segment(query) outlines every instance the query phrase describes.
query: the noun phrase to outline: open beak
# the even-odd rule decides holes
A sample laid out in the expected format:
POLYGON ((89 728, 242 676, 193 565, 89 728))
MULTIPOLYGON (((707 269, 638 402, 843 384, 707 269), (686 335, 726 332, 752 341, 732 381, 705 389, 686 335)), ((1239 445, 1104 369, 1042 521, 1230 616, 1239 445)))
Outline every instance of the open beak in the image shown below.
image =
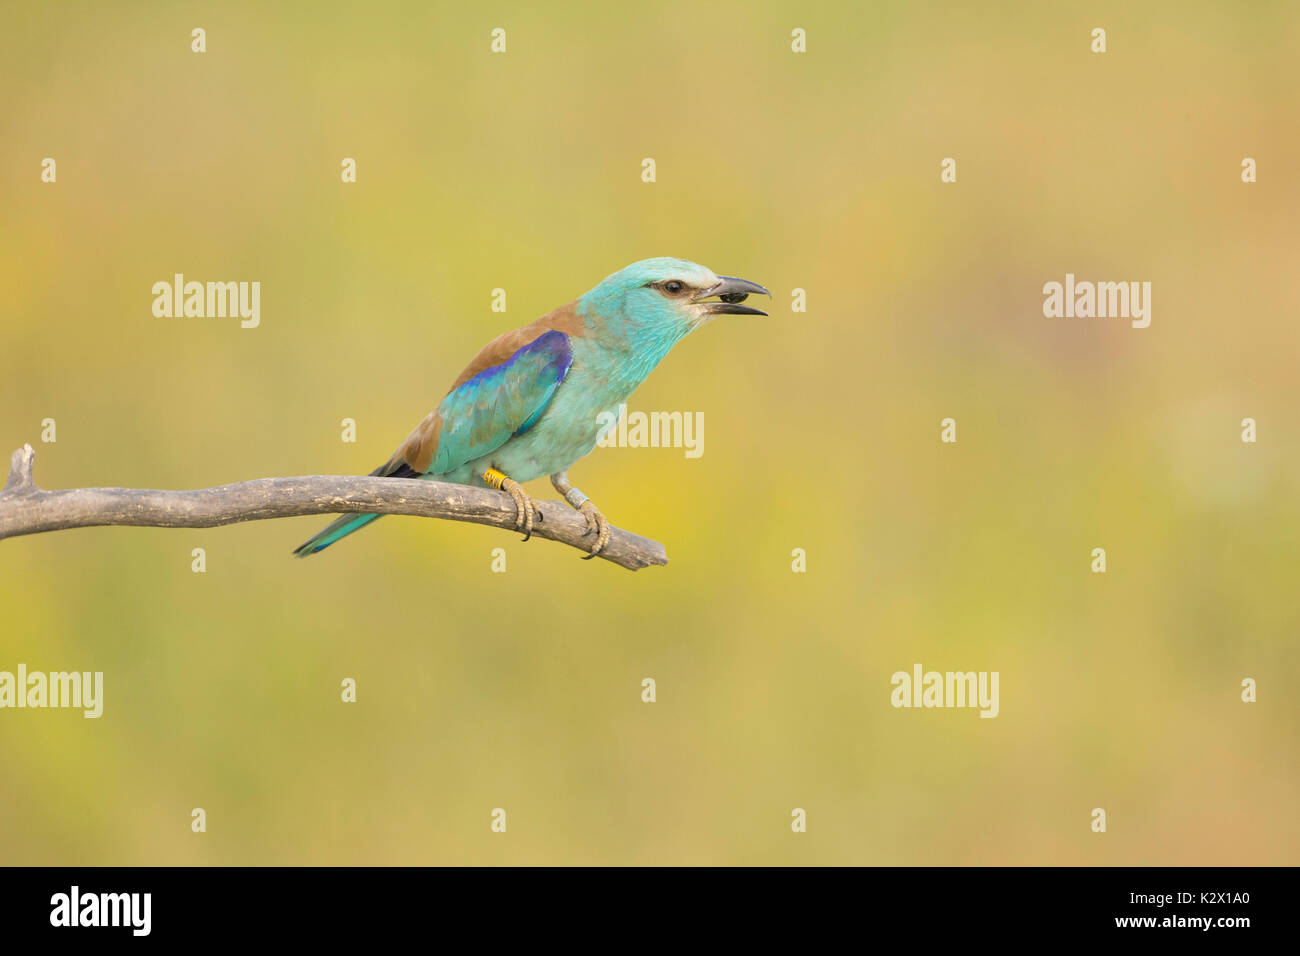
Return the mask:
POLYGON ((744 279, 721 276, 719 282, 710 288, 701 291, 692 297, 692 301, 701 303, 706 312, 713 314, 767 315, 767 313, 741 304, 750 294, 764 294, 772 297, 770 291, 758 284, 744 279), (702 301, 715 298, 720 301, 702 301))

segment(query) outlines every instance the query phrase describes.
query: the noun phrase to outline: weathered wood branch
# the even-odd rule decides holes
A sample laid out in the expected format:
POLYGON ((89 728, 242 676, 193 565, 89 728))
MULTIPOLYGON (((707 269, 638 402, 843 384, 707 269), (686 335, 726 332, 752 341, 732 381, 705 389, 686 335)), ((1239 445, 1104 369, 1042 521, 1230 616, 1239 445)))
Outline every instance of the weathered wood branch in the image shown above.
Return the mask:
MULTIPOLYGON (((317 514, 374 513, 433 517, 493 526, 514 532, 515 506, 508 494, 491 489, 412 479, 347 476, 314 476, 267 478, 187 491, 110 488, 88 488, 49 491, 38 488, 33 479, 34 450, 29 443, 13 453, 8 480, 0 495, 0 539, 63 529, 106 525, 203 528, 253 520, 317 514)), ((540 520, 534 524, 533 536, 561 542, 587 553, 594 542, 583 517, 560 501, 536 502, 540 520)), ((630 570, 668 563, 663 544, 611 526, 609 540, 598 556, 630 570)))

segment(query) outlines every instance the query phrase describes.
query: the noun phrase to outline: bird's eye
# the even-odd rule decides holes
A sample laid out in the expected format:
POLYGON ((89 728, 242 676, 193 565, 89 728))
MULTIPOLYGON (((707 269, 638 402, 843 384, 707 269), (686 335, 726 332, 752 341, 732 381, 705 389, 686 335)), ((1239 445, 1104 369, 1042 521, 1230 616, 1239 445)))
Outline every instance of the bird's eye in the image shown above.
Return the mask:
POLYGON ((685 284, 678 280, 669 280, 663 284, 664 291, 670 295, 675 296, 680 295, 685 288, 685 284))

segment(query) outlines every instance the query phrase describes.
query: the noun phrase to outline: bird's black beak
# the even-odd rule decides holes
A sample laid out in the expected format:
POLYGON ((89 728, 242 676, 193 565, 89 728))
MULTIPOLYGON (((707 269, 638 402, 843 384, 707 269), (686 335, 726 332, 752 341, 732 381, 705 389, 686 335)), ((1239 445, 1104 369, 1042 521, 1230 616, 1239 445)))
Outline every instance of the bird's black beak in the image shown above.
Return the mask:
POLYGON ((767 313, 741 304, 750 294, 764 294, 772 297, 770 291, 758 284, 744 279, 722 276, 717 284, 696 294, 691 300, 699 302, 716 297, 719 301, 702 302, 706 311, 711 314, 767 315, 767 313))

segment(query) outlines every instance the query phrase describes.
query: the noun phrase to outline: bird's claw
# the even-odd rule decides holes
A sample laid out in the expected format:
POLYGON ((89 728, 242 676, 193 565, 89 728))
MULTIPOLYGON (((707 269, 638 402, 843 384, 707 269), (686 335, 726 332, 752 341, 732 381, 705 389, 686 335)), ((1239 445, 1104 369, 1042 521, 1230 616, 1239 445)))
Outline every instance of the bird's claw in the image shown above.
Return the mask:
POLYGON ((599 509, 579 490, 568 481, 567 469, 551 475, 552 486, 562 495, 569 506, 578 511, 584 516, 587 528, 583 536, 596 534, 596 542, 584 559, 588 560, 598 555, 608 543, 611 526, 599 509))
POLYGON ((530 540, 535 521, 541 522, 541 516, 531 498, 523 489, 521 485, 512 479, 505 478, 500 488, 511 496, 516 506, 516 520, 515 529, 524 532, 524 541, 530 540))
POLYGON ((588 529, 586 534, 597 534, 597 540, 594 546, 584 560, 589 560, 597 556, 607 543, 610 535, 610 525, 603 513, 589 500, 583 503, 578 510, 582 513, 586 520, 588 529))

